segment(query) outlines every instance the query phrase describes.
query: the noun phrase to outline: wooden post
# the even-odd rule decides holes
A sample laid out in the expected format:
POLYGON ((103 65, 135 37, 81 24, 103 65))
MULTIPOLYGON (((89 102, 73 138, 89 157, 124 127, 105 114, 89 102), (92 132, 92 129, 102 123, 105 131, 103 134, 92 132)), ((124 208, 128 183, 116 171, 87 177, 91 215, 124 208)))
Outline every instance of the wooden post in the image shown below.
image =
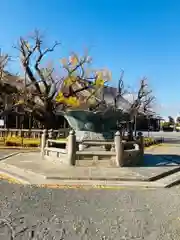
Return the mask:
POLYGON ((115 135, 114 141, 115 143, 116 161, 116 166, 118 167, 122 167, 123 165, 123 146, 121 133, 118 131, 117 131, 115 135))
POLYGON ((76 136, 74 130, 72 130, 69 132, 68 141, 68 146, 67 161, 68 165, 71 166, 75 165, 76 159, 76 136))
POLYGON ((143 160, 144 154, 144 137, 142 133, 143 132, 138 132, 139 143, 139 147, 141 160, 143 160))
POLYGON ((46 145, 46 141, 47 131, 48 130, 44 129, 42 134, 41 137, 41 154, 42 160, 44 157, 44 149, 46 145))

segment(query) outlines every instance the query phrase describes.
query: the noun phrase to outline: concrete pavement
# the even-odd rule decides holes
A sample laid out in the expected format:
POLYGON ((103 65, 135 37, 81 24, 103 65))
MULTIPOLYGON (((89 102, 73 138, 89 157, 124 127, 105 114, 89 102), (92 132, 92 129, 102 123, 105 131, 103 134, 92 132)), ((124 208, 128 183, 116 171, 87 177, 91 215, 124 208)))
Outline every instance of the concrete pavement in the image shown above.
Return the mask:
POLYGON ((69 167, 50 161, 41 159, 40 154, 36 152, 22 153, 16 154, 10 157, 0 161, 0 174, 5 174, 15 178, 26 184, 48 185, 46 184, 55 185, 84 185, 88 186, 93 185, 103 185, 115 187, 119 186, 148 187, 166 187, 179 182, 180 177, 178 173, 180 169, 179 165, 180 161, 179 145, 166 145, 158 146, 145 151, 144 166, 139 167, 125 168, 90 167, 69 167), (170 174, 171 177, 167 178, 170 174))

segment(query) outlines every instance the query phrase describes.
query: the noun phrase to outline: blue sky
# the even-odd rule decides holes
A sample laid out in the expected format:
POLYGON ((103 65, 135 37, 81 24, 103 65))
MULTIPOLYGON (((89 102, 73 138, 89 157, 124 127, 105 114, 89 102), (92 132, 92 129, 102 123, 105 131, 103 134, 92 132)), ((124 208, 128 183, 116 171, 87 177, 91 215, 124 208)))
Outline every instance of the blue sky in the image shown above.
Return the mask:
MULTIPOLYGON (((180 2, 176 0, 116 0, 31 0, 1 0, 0 29, 1 29, 0 46, 3 50, 14 56, 18 55, 16 51, 11 48, 16 42, 20 35, 24 36, 30 33, 36 28, 40 29, 46 36, 46 41, 48 45, 55 40, 59 40, 62 44, 52 58, 57 59, 68 55, 72 50, 82 54, 85 48, 89 48, 94 64, 97 68, 106 67, 112 71, 113 77, 112 84, 116 85, 120 72, 121 67, 125 70, 125 75, 124 79, 127 85, 131 85, 135 89, 140 78, 145 75, 149 78, 149 83, 157 97, 157 103, 162 106, 157 109, 163 115, 176 115, 180 110, 180 39, 180 2)), ((18 71, 18 65, 14 63, 11 66, 13 71, 18 71)))

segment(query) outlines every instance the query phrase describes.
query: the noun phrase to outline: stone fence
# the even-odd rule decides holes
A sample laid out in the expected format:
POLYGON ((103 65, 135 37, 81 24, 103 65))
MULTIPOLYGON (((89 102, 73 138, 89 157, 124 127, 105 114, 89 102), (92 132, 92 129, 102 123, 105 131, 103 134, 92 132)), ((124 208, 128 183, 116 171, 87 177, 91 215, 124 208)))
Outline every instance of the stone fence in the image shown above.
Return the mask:
POLYGON ((61 163, 67 165, 72 166, 76 165, 76 162, 80 160, 84 160, 88 159, 96 162, 101 160, 102 158, 108 160, 106 161, 111 161, 111 165, 115 167, 132 166, 138 165, 143 161, 144 149, 144 138, 140 132, 137 140, 129 142, 122 140, 122 136, 121 136, 120 132, 116 132, 114 137, 114 141, 96 141, 88 140, 81 142, 76 142, 76 135, 74 131, 70 131, 69 135, 67 140, 63 140, 47 139, 47 133, 45 129, 42 134, 41 143, 41 154, 43 159, 56 160, 61 163), (80 150, 80 145, 87 146, 80 150), (92 149, 94 145, 97 149, 92 149))

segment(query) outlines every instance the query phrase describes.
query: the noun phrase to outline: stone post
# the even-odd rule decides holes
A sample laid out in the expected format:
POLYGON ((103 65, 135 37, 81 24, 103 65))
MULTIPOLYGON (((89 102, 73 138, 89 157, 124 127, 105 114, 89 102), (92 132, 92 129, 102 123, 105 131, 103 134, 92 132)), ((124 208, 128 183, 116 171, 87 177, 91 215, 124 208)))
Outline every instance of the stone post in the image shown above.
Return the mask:
POLYGON ((22 129, 19 130, 19 135, 21 139, 21 145, 23 148, 23 137, 24 139, 22 129))
MULTIPOLYGON (((52 140, 53 138, 53 129, 50 129, 48 132, 48 138, 52 140)), ((50 142, 49 147, 52 147, 53 143, 52 145, 52 142, 50 142)))
POLYGON ((67 163, 70 167, 71 166, 75 165, 76 159, 76 136, 74 130, 72 130, 69 132, 68 141, 68 148, 67 159, 67 163))
POLYGON ((48 130, 44 129, 42 134, 41 137, 41 154, 42 160, 44 157, 44 149, 46 145, 46 143, 47 131, 48 130))
POLYGON ((123 146, 121 133, 118 131, 117 131, 115 135, 114 141, 115 143, 116 161, 115 159, 116 163, 117 168, 118 167, 122 167, 123 165, 123 146))
POLYGON ((144 153, 144 137, 142 133, 143 132, 138 132, 139 144, 140 156, 142 161, 143 161, 144 153))

